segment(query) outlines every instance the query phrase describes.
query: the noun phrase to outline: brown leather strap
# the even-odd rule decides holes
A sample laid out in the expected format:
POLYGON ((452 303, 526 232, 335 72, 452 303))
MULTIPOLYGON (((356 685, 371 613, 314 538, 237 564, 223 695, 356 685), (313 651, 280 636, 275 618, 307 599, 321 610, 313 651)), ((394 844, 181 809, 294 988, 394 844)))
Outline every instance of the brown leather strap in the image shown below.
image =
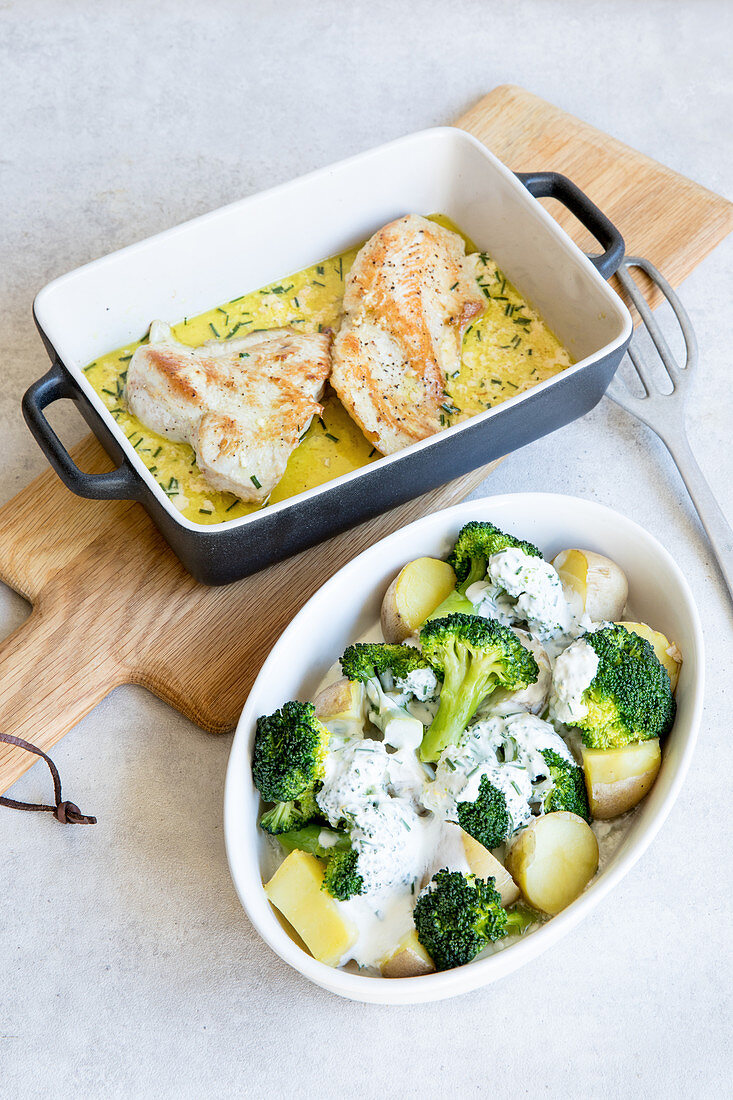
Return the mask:
POLYGON ((35 754, 45 760, 50 769, 54 784, 55 806, 22 802, 0 795, 0 805, 21 810, 34 811, 50 811, 59 822, 70 824, 96 824, 96 817, 83 815, 76 804, 61 799, 61 783, 58 771, 52 760, 41 750, 32 744, 20 738, 0 732, 0 741, 14 746, 35 754))

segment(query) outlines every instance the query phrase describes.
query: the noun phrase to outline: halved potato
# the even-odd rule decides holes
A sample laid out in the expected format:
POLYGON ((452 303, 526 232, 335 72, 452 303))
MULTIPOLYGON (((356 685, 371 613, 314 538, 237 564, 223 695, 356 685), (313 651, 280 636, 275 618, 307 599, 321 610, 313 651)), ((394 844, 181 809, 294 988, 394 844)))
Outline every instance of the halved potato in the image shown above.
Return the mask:
POLYGON ((682 662, 682 656, 675 643, 671 643, 664 634, 643 623, 623 621, 617 624, 623 626, 631 632, 636 633, 651 644, 658 659, 669 675, 673 693, 676 689, 682 662))
POLYGON ((383 977, 392 978, 399 978, 419 976, 433 972, 435 968, 433 961, 418 939, 414 928, 402 938, 393 952, 380 962, 380 969, 383 977))
POLYGON ((484 879, 491 877, 495 878, 495 885, 501 896, 502 904, 505 908, 515 903, 519 897, 520 891, 510 874, 502 864, 489 850, 468 834, 463 831, 462 838, 467 862, 472 873, 478 877, 484 879))
POLYGON ((404 567, 390 585, 383 599, 381 614, 381 625, 383 636, 387 642, 400 642, 416 632, 429 616, 455 587, 456 579, 453 569, 446 561, 428 557, 421 557, 410 562, 404 567))
POLYGON ((507 867, 530 905, 550 915, 559 913, 580 895, 597 870, 599 859, 598 843, 592 830, 582 818, 569 812, 562 811, 544 815, 536 819, 516 837, 507 854, 507 867))
POLYGON ((628 581, 622 569, 612 560, 592 551, 573 548, 562 551, 551 561, 566 591, 580 599, 582 608, 593 622, 617 620, 623 612, 628 596, 628 581))
POLYGON ((324 873, 324 863, 311 854, 297 850, 290 853, 264 888, 268 899, 282 914, 298 934, 314 957, 330 966, 337 966, 345 953, 357 941, 358 929, 339 912, 337 904, 322 888, 324 873))
POLYGON ((661 765, 661 752, 658 738, 632 744, 619 749, 605 750, 595 750, 582 746, 582 759, 591 813, 594 818, 605 820, 616 817, 637 805, 653 785, 661 765))
POLYGON ((363 731, 366 713, 366 696, 364 684, 342 677, 323 689, 313 699, 317 717, 335 734, 359 733, 363 731))

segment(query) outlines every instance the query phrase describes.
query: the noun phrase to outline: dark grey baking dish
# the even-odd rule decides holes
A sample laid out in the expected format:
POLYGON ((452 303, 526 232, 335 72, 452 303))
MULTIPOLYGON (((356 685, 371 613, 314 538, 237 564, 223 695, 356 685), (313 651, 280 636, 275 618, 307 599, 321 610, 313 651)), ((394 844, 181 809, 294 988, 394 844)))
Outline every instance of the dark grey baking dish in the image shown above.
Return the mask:
POLYGON ((35 299, 34 316, 53 365, 25 394, 22 407, 29 427, 61 479, 73 492, 89 498, 139 500, 192 575, 207 585, 232 582, 515 449, 583 415, 600 400, 629 342, 633 326, 628 311, 606 283, 624 255, 622 236, 594 204, 566 178, 551 172, 515 176, 472 136, 454 128, 440 128, 415 134, 214 212, 84 266, 48 284, 35 299), (444 212, 488 252, 549 323, 576 360, 575 365, 524 394, 371 465, 248 516, 212 526, 197 525, 181 515, 149 473, 84 376, 83 367, 99 355, 139 337, 155 316, 172 320, 196 314, 365 239, 381 225, 405 212, 444 212), (58 398, 72 399, 119 468, 93 476, 79 470, 43 415, 45 407, 58 398), (586 258, 536 200, 537 196, 551 196, 565 203, 606 250, 599 257, 586 258))

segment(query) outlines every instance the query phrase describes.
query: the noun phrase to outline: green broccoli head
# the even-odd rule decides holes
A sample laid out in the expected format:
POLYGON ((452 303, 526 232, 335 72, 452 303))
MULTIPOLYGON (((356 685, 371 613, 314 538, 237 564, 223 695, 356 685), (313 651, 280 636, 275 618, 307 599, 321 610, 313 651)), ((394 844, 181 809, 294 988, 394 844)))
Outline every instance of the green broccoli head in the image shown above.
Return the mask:
POLYGON ((471 584, 484 579, 487 572, 489 559, 491 555, 511 547, 520 549, 530 556, 542 557, 541 551, 531 543, 516 538, 503 532, 491 523, 482 521, 470 521, 461 530, 448 560, 456 574, 459 592, 464 593, 471 584))
POLYGON ((669 677, 649 642, 619 625, 609 625, 595 632, 584 635, 584 639, 595 651, 599 659, 596 675, 581 697, 589 712, 576 723, 581 728, 584 744, 593 749, 614 749, 630 743, 664 736, 673 724, 676 708, 669 677))
POLYGON ((581 768, 560 756, 550 749, 541 752, 547 764, 552 782, 552 787, 544 799, 543 809, 545 813, 560 811, 569 811, 590 822, 590 814, 583 772, 581 768))
POLYGON ((358 859, 358 853, 352 848, 346 851, 336 850, 328 859, 322 888, 340 901, 345 901, 352 896, 362 894, 364 885, 363 880, 357 869, 358 859))
POLYGON ((395 681, 404 680, 411 672, 431 667, 417 648, 407 645, 383 643, 357 643, 348 647, 340 659, 343 675, 350 680, 357 680, 365 683, 383 676, 391 677, 395 681))
POLYGON ((495 848, 506 840, 512 831, 512 821, 508 812, 505 795, 491 783, 487 775, 483 775, 480 781, 478 795, 474 802, 462 802, 457 804, 458 816, 458 823, 463 830, 487 848, 495 848))
POLYGON ((490 943, 524 926, 524 922, 508 913, 501 905, 501 897, 492 878, 485 880, 459 872, 442 869, 436 873, 427 889, 418 897, 413 914, 418 939, 431 956, 438 970, 446 970, 468 963, 490 943))
POLYGON ((262 716, 258 719, 253 755, 252 769, 255 785, 266 802, 291 802, 314 788, 315 783, 323 778, 325 757, 329 738, 328 729, 316 718, 314 704, 290 701, 272 715, 262 716))
POLYGON ((539 673, 535 658, 521 643, 513 631, 494 620, 455 612, 447 617, 428 621, 421 630, 420 639, 424 656, 444 678, 436 716, 424 736, 420 752, 422 761, 435 762, 445 748, 458 741, 481 702, 499 686, 512 690, 521 689, 536 681, 539 673))
POLYGON ((296 799, 286 802, 279 802, 261 816, 259 824, 264 831, 274 835, 279 835, 301 829, 316 818, 322 816, 312 790, 307 790, 296 799))

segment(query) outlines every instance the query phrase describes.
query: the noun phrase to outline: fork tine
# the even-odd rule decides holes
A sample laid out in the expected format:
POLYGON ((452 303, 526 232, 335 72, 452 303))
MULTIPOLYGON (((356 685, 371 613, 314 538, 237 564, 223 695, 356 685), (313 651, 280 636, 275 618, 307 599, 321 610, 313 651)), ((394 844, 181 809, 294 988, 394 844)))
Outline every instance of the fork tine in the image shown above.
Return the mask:
POLYGON ((680 326, 685 344, 686 354, 686 360, 683 369, 690 371, 697 365, 698 353, 697 341, 690 318, 672 287, 651 262, 644 258, 636 257, 627 257, 624 263, 628 266, 634 266, 644 271, 662 293, 672 309, 680 326))
MULTIPOLYGON (((657 350, 674 389, 679 370, 664 336, 656 322, 645 298, 628 270, 632 266, 639 266, 632 260, 626 259, 617 272, 617 276, 623 287, 636 308, 657 350)), ((639 361, 635 357, 631 356, 638 373, 642 376, 648 391, 650 386, 653 390, 654 385, 650 378, 643 376, 639 361)))

